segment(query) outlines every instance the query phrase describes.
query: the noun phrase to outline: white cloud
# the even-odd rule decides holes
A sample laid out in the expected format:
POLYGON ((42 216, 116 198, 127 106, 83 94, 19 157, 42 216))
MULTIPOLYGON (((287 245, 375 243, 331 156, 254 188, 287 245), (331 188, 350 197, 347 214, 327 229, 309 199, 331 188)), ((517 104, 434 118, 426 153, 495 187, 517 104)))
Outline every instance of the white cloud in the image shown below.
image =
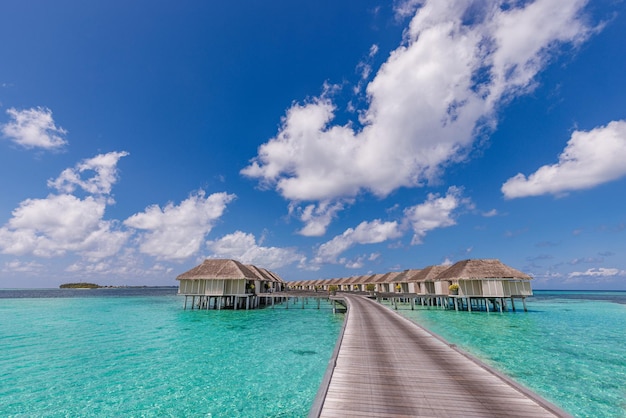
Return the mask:
POLYGON ((205 191, 199 191, 177 205, 169 203, 162 209, 157 205, 148 206, 145 211, 133 215, 124 221, 124 225, 147 232, 141 233, 139 239, 141 252, 164 260, 181 260, 189 257, 198 252, 205 237, 212 229, 215 223, 223 214, 227 204, 231 202, 236 196, 232 194, 222 193, 213 193, 205 199, 205 191))
POLYGON ((28 199, 20 203, 19 207, 13 211, 12 217, 7 224, 0 229, 0 251, 5 254, 22 255, 30 254, 41 257, 61 256, 69 252, 76 252, 90 259, 98 259, 114 255, 128 239, 128 233, 118 229, 115 222, 102 220, 106 204, 102 199, 96 199, 90 196, 82 200, 72 195, 51 195, 44 199, 28 199))
POLYGON ((28 262, 24 262, 16 259, 16 260, 9 261, 4 263, 4 267, 2 268, 2 272, 7 273, 16 273, 14 272, 23 273, 36 273, 44 271, 44 265, 33 261, 28 262))
POLYGON ((412 245, 421 244, 423 239, 427 232, 432 230, 451 226, 456 224, 454 217, 454 211, 460 207, 470 205, 469 200, 461 197, 461 189, 453 186, 449 188, 446 195, 441 197, 437 194, 429 194, 426 202, 409 208, 405 209, 405 216, 407 221, 411 224, 414 234, 412 241, 412 245))
POLYGON ((288 110, 277 135, 259 147, 258 154, 240 173, 259 180, 264 186, 273 188, 291 202, 312 201, 330 202, 353 197, 364 191, 382 197, 401 187, 417 187, 437 180, 446 165, 464 159, 476 138, 495 127, 495 112, 500 104, 533 88, 533 78, 545 65, 552 51, 564 43, 580 44, 591 32, 581 15, 585 0, 542 0, 515 3, 504 9, 498 1, 485 2, 481 9, 469 2, 431 0, 402 2, 397 8, 399 15, 417 10, 405 34, 403 44, 391 53, 367 87, 369 107, 360 111, 360 124, 332 125, 337 109, 326 94, 302 104, 295 104, 288 110))
POLYGON ((316 263, 336 263, 339 255, 355 245, 360 244, 370 244, 379 243, 402 236, 402 231, 398 222, 383 222, 380 220, 375 220, 371 222, 362 222, 355 228, 349 228, 340 235, 338 235, 329 241, 319 246, 314 261, 316 263))
POLYGON ((128 152, 123 151, 121 152, 112 152, 105 154, 100 154, 92 158, 83 160, 73 168, 65 169, 58 178, 48 180, 48 186, 56 189, 64 193, 73 193, 78 185, 81 188, 86 192, 93 194, 110 194, 112 186, 117 182, 117 164, 120 158, 129 155, 128 152), (81 179, 81 174, 95 172, 93 176, 85 180, 81 179))
POLYGON ((569 274, 569 278, 580 277, 607 277, 622 276, 626 276, 626 271, 613 268, 601 268, 594 269, 596 268, 589 269, 583 272, 573 272, 569 274))
POLYGON ((15 255, 32 255, 40 257, 51 257, 62 256, 70 252, 77 253, 90 260, 99 260, 116 254, 128 240, 130 232, 120 230, 118 221, 104 220, 105 207, 112 200, 100 195, 109 193, 117 178, 116 162, 128 153, 122 152, 113 152, 108 154, 102 154, 78 164, 76 169, 65 169, 57 180, 47 182, 48 186, 56 188, 63 192, 70 192, 74 190, 74 185, 79 185, 88 192, 98 196, 87 196, 83 200, 69 193, 52 194, 43 199, 25 199, 12 213, 12 217, 0 230, 0 252, 15 255), (94 170, 97 174, 84 182, 79 175, 86 170, 94 170))
POLYGON ((534 173, 527 177, 520 173, 506 181, 502 187, 502 191, 507 199, 548 194, 560 195, 568 191, 586 189, 626 176, 626 121, 614 121, 605 126, 599 127, 587 132, 583 131, 574 131, 564 150, 560 155, 556 164, 542 166, 534 173))
POLYGON ((94 262, 77 261, 69 265, 65 268, 65 276, 68 273, 73 274, 82 278, 94 277, 98 280, 106 280, 105 284, 123 283, 125 278, 141 278, 145 281, 150 279, 161 280, 169 277, 172 282, 175 276, 173 267, 165 266, 159 263, 146 265, 146 261, 140 256, 134 248, 126 248, 114 257, 94 262))
POLYGON ((217 258, 231 258, 236 259, 245 264, 255 264, 270 269, 279 268, 297 262, 302 266, 307 259, 293 248, 265 247, 258 244, 254 235, 252 234, 236 231, 217 240, 207 242, 207 246, 213 253, 210 257, 217 258))
POLYGON ((51 110, 46 108, 40 107, 22 110, 18 110, 14 108, 10 108, 6 112, 12 120, 1 126, 1 131, 4 136, 16 144, 28 149, 36 148, 51 149, 57 149, 65 146, 68 142, 63 138, 68 132, 62 128, 56 126, 53 119, 51 110))
POLYGON ((308 205, 303 209, 294 205, 290 205, 290 212, 298 211, 300 220, 305 223, 304 227, 298 231, 299 234, 305 236, 320 236, 324 235, 328 226, 339 211, 343 209, 344 205, 340 202, 332 203, 328 201, 323 201, 316 205, 312 204, 308 205))
POLYGON ((492 210, 485 212, 482 213, 482 216, 485 217, 493 217, 498 215, 499 214, 497 210, 496 209, 492 209, 492 210))

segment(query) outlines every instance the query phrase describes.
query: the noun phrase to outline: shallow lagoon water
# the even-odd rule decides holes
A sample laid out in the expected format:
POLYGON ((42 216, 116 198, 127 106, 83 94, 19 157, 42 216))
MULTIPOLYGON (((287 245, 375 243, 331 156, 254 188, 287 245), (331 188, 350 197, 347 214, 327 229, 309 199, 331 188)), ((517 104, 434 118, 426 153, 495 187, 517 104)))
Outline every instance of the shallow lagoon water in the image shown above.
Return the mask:
POLYGON ((523 312, 521 302, 516 303, 517 312, 494 313, 478 312, 458 312, 433 308, 418 308, 412 312, 406 305, 400 307, 399 312, 521 383, 575 416, 582 417, 626 417, 626 292, 598 292, 536 291, 536 296, 527 300, 529 312, 523 312))
POLYGON ((246 311, 183 311, 181 298, 172 294, 174 289, 155 296, 127 296, 142 292, 99 289, 75 291, 60 298, 58 292, 33 298, 0 298, 0 415, 14 417, 51 416, 102 416, 293 417, 306 416, 321 382, 343 321, 343 315, 334 315, 327 304, 320 309, 266 309, 246 311))
MULTIPOLYGON (((325 371, 343 321, 343 315, 333 315, 328 303, 318 311, 313 303, 305 309, 265 309, 250 311, 183 311, 183 298, 175 296, 175 289, 149 289, 46 290, 0 290, 0 416, 19 417, 44 416, 92 416, 295 417, 306 416, 325 371)), ((626 417, 626 292, 539 292, 528 301, 529 313, 457 312, 424 307, 411 311, 406 304, 398 311, 469 352, 578 417, 626 417)))

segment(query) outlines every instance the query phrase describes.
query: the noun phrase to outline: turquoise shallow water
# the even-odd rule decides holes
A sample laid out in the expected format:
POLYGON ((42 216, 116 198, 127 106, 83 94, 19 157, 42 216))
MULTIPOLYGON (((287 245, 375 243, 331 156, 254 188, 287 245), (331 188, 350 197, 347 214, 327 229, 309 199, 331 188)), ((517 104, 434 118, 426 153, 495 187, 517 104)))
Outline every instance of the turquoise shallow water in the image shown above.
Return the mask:
MULTIPOLYGON (((538 292, 528 302, 529 312, 505 313, 461 312, 419 307, 412 312, 406 305, 400 307, 399 312, 479 358, 577 417, 626 417, 626 292, 538 292)), ((521 309, 521 302, 515 306, 521 309)))
POLYGON ((343 315, 334 315, 327 304, 320 309, 268 309, 249 311, 182 311, 182 299, 172 294, 175 290, 162 292, 113 290, 63 291, 43 291, 43 298, 8 298, 8 291, 0 291, 0 416, 19 417, 46 416, 86 416, 295 417, 306 416, 320 384, 343 321, 343 315))
MULTIPOLYGON (((320 383, 343 321, 343 315, 333 315, 328 304, 320 309, 267 309, 251 311, 182 311, 183 299, 174 295, 174 289, 101 289, 97 290, 0 290, 0 417, 101 416, 286 417, 306 416, 320 383)), ((578 417, 626 417, 626 292, 536 292, 536 296, 528 301, 529 313, 471 313, 422 308, 412 311, 405 305, 398 311, 447 339, 578 417)))

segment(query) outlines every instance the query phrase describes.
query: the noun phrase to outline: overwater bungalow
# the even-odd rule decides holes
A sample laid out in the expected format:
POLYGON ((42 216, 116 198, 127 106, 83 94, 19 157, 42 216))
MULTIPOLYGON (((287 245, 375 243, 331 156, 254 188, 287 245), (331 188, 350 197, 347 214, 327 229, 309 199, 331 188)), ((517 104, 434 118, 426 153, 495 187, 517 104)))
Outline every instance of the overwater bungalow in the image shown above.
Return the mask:
POLYGON ((393 285, 397 292, 402 293, 418 293, 418 289, 416 288, 415 283, 412 279, 420 270, 416 269, 409 269, 401 272, 393 278, 393 285), (397 287, 400 286, 400 288, 397 287))
POLYGON ((448 266, 436 265, 432 265, 422 269, 411 275, 410 280, 414 285, 417 294, 420 295, 431 296, 448 294, 448 289, 441 289, 441 283, 436 287, 434 279, 442 272, 448 268, 448 266))
POLYGON ((247 266, 235 260, 225 259, 206 259, 203 263, 186 272, 179 275, 176 279, 180 282, 178 294, 185 296, 185 309, 187 306, 188 298, 191 297, 191 305, 192 309, 196 307, 206 309, 214 308, 219 309, 228 307, 234 309, 243 308, 247 309, 258 306, 257 292, 264 293, 277 286, 282 289, 284 282, 279 276, 264 269, 253 266, 247 266))
MULTIPOLYGON (((526 310, 525 298, 533 295, 530 282, 533 278, 520 271, 506 265, 496 259, 468 259, 456 263, 439 274, 434 278, 435 284, 440 283, 436 287, 441 290, 448 289, 450 285, 454 284, 458 285, 458 295, 454 295, 456 308, 456 298, 466 298, 469 302, 473 298, 483 301, 488 311, 487 300, 491 301, 494 306, 498 305, 501 311, 508 298, 515 310, 514 298, 521 298, 526 310)), ((470 303, 467 309, 472 309, 470 303)))

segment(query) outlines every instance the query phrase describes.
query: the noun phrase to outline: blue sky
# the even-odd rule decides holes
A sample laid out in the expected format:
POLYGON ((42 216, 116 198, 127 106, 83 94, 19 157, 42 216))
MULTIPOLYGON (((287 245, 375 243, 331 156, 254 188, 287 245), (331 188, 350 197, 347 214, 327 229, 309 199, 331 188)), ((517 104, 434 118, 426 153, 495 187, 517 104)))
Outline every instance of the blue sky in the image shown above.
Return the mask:
POLYGON ((530 1, 314 1, 173 2, 158 1, 30 2, 4 1, 0 24, 0 162, 0 287, 55 287, 64 282, 85 281, 114 285, 175 285, 175 277, 208 257, 237 259, 274 270, 287 280, 340 277, 424 267, 471 258, 496 258, 535 277, 534 288, 626 289, 626 53, 626 6, 623 1, 542 0, 530 1))

